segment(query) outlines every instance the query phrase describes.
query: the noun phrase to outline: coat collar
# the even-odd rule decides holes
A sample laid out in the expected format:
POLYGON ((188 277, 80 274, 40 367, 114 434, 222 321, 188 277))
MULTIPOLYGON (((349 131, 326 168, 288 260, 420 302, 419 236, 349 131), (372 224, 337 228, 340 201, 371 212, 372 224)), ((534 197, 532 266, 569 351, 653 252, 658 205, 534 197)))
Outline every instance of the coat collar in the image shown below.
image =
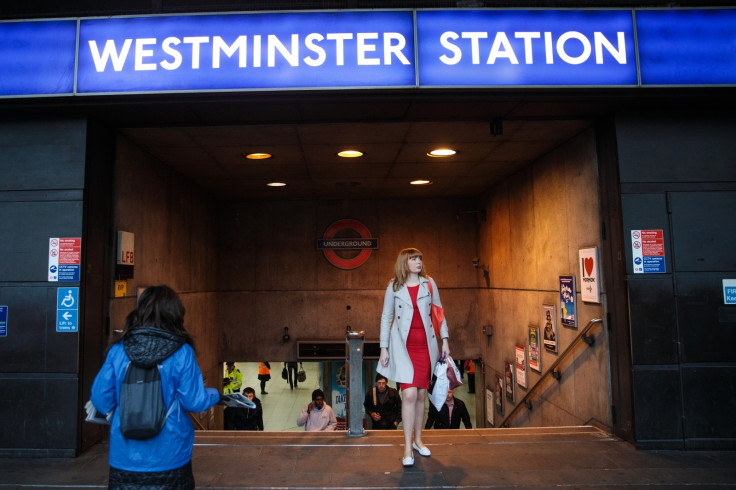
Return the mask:
MULTIPOLYGON (((420 286, 418 294, 417 299, 427 296, 429 296, 429 289, 427 283, 430 281, 425 277, 420 276, 420 286)), ((401 299, 407 303, 411 303, 411 298, 409 294, 407 285, 405 283, 395 294, 401 299)))

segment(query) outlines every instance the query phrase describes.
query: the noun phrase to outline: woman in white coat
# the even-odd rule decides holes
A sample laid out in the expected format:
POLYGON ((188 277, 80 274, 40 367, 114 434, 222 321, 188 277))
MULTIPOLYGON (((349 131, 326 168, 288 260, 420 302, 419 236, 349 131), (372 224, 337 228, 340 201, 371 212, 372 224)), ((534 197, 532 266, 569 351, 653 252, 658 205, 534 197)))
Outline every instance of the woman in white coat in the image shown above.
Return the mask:
MULTIPOLYGON (((424 270, 421 251, 408 247, 400 252, 395 265, 395 276, 386 289, 380 328, 380 343, 381 351, 377 371, 388 378, 400 383, 402 394, 402 419, 405 441, 402 464, 409 467, 414 464, 413 449, 423 456, 430 456, 431 452, 422 442, 422 433, 425 402, 432 369, 439 357, 438 343, 431 320, 431 303, 442 307, 436 285, 424 270)), ((444 319, 440 331, 442 342, 441 350, 444 358, 450 354, 447 323, 444 319)))

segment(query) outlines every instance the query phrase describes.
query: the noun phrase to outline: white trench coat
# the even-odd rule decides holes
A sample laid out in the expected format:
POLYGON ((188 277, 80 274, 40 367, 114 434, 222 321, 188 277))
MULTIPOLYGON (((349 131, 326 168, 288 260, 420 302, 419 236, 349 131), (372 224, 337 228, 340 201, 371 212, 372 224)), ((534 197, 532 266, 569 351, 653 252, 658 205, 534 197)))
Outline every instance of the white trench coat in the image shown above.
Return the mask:
MULTIPOLYGON (((393 281, 391 281, 386 290, 380 328, 380 348, 388 348, 389 358, 388 366, 378 365, 377 372, 398 383, 409 383, 413 382, 414 370, 407 350, 406 343, 413 317, 414 309, 406 284, 401 287, 399 291, 393 292, 393 281)), ((430 371, 434 368, 440 353, 436 336, 431 321, 431 303, 442 307, 436 283, 430 278, 420 277, 420 284, 417 296, 417 303, 418 309, 421 314, 428 345, 430 358, 430 371), (428 284, 432 280, 433 294, 431 298, 428 284)), ((440 331, 441 338, 449 338, 446 318, 444 319, 440 331)))

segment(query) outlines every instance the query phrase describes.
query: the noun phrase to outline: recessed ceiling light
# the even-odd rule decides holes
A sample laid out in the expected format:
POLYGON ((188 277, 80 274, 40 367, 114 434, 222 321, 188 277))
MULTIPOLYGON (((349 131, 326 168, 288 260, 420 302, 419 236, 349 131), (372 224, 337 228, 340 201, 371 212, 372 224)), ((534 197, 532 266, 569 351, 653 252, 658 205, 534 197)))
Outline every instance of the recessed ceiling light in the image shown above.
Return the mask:
POLYGON ((427 153, 428 156, 433 157, 444 157, 451 156, 456 154, 456 151, 452 149, 446 148, 437 148, 427 153))
POLYGON ((354 158, 363 156, 363 152, 356 150, 344 150, 337 153, 338 156, 346 158, 354 158))
POLYGON ((429 180, 425 179, 418 179, 408 182, 412 185, 431 185, 433 182, 429 180))
POLYGON ((271 154, 263 152, 256 152, 254 153, 246 154, 245 156, 247 159, 258 160, 271 158, 272 156, 271 154))
POLYGON ((287 186, 287 184, 282 182, 272 182, 265 184, 270 187, 283 187, 287 186))

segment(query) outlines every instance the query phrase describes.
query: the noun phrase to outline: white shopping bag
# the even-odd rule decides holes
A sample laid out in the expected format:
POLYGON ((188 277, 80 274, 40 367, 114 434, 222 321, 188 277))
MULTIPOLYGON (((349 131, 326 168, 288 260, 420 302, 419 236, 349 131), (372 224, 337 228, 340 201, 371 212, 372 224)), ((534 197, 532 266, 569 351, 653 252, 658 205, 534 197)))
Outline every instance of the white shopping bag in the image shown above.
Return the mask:
POLYGON ((436 363, 430 384, 429 397, 430 401, 438 411, 441 409, 447 398, 447 394, 449 389, 449 381, 447 375, 447 365, 444 360, 436 363))

